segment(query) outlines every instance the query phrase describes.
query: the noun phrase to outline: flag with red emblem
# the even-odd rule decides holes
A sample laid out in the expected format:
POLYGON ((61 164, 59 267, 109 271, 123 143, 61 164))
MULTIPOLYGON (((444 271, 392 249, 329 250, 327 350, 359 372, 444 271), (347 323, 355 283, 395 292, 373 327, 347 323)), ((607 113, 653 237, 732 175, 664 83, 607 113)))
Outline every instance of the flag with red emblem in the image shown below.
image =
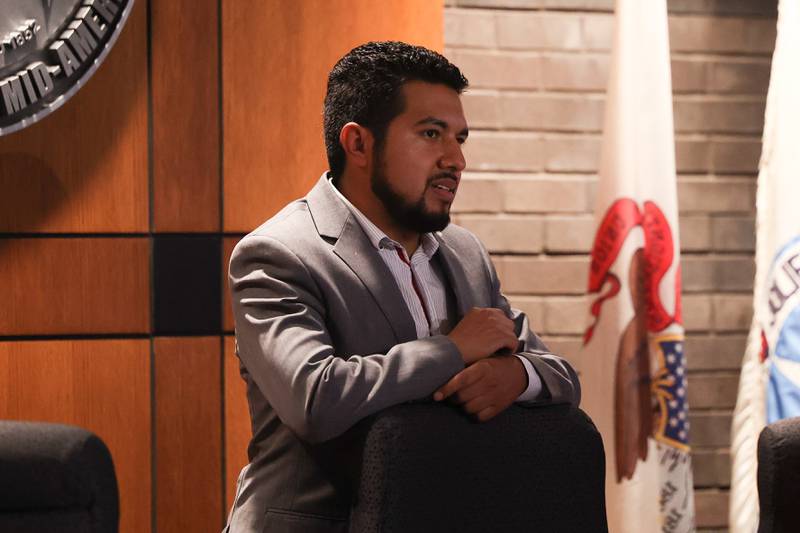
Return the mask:
POLYGON ((732 463, 729 525, 731 533, 754 533, 759 527, 759 498, 757 488, 757 439, 764 425, 784 418, 800 416, 800 212, 797 205, 800 194, 800 160, 797 156, 797 144, 800 137, 800 73, 796 65, 800 54, 800 4, 795 0, 782 0, 779 4, 776 43, 772 61, 758 182, 757 201, 756 272, 754 284, 754 314, 741 371, 738 396, 733 420, 731 449, 732 463))
POLYGON ((665 0, 616 0, 615 35, 607 93, 604 130, 595 216, 597 227, 592 249, 588 288, 589 316, 581 358, 584 406, 602 433, 606 451, 606 483, 609 529, 613 532, 683 532, 694 531, 694 504, 690 455, 685 352, 680 300, 681 279, 667 10, 665 0))

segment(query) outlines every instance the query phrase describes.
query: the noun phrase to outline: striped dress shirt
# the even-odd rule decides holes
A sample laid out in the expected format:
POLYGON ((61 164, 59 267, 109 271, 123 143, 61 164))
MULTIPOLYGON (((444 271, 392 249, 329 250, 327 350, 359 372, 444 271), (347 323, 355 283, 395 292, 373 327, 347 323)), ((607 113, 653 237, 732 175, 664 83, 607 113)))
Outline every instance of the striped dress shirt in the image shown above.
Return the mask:
MULTIPOLYGON (((446 289, 442 273, 436 263, 431 261, 439 246, 438 240, 430 233, 421 234, 420 245, 410 258, 402 245, 390 238, 373 223, 340 192, 329 177, 328 183, 336 194, 348 208, 392 274, 414 321, 418 339, 441 333, 441 325, 447 318, 446 289)), ((525 367, 528 378, 528 385, 525 391, 518 397, 516 401, 527 401, 535 399, 541 392, 542 387, 540 378, 529 361, 524 357, 517 355, 525 367)))

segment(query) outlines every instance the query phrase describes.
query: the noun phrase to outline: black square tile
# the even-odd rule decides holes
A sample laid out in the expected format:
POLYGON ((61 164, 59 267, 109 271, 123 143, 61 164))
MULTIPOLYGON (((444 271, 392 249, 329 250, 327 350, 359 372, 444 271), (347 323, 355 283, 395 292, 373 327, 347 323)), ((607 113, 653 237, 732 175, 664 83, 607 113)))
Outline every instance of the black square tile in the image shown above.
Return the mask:
POLYGON ((153 245, 154 335, 217 334, 221 332, 221 237, 217 235, 155 235, 153 245))

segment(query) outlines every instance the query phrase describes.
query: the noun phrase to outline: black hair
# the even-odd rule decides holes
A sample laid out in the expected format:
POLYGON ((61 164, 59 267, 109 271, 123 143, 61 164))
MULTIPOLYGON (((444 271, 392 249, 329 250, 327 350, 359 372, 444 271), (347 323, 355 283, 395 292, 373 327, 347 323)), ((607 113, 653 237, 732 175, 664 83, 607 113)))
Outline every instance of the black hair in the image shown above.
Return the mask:
POLYGON ((446 85, 460 94, 469 84, 459 69, 440 54, 426 48, 395 41, 367 42, 351 50, 336 63, 329 75, 324 107, 324 134, 328 161, 331 174, 335 177, 341 176, 345 166, 345 153, 339 141, 340 131, 347 122, 355 122, 369 129, 374 136, 377 150, 381 149, 390 121, 405 110, 401 89, 407 81, 421 81, 446 85))

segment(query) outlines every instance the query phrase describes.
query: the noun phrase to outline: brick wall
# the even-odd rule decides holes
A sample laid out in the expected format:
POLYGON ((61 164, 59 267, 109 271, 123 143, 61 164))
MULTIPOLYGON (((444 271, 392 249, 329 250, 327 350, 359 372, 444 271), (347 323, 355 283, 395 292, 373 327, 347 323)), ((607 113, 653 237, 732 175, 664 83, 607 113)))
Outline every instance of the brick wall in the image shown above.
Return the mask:
MULTIPOLYGON (((463 69, 472 86, 463 99, 472 134, 466 146, 468 169, 454 209, 455 221, 478 233, 492 253, 505 290, 514 305, 530 313, 535 328, 555 351, 568 356, 580 370, 578 353, 587 313, 585 294, 589 251, 593 235, 593 211, 608 63, 613 27, 613 0, 447 0, 445 14, 445 54, 463 69)), ((684 290, 683 300, 690 382, 689 392, 698 529, 724 532, 727 522, 730 469, 729 449, 731 414, 735 403, 739 369, 752 312, 755 187, 771 55, 775 42, 776 0, 669 0, 669 13, 684 290)))

